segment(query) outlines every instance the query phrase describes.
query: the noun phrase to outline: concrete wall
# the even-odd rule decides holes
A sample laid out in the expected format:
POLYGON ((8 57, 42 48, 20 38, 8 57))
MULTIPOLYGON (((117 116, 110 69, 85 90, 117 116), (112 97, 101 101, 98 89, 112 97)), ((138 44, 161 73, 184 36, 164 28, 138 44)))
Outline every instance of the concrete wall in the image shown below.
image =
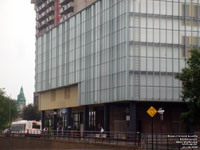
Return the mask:
POLYGON ((128 121, 126 121, 126 114, 125 110, 127 106, 128 108, 128 104, 118 103, 120 104, 111 104, 110 109, 110 131, 126 132, 128 132, 128 121))
POLYGON ((44 92, 40 93, 39 104, 39 110, 45 110, 58 109, 63 108, 74 107, 78 106, 78 86, 76 85, 72 85, 74 86, 64 87, 66 88, 61 88, 54 90, 44 92))

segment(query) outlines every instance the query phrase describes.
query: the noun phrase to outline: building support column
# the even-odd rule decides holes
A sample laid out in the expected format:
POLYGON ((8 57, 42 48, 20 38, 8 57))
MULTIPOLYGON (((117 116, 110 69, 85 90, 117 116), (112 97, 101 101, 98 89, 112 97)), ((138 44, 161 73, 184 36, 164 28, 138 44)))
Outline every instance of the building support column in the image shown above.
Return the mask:
POLYGON ((54 120, 53 125, 53 130, 56 131, 57 129, 57 109, 54 109, 53 116, 53 122, 54 120))
POLYGON ((130 117, 129 128, 129 132, 133 132, 136 133, 136 102, 130 102, 129 107, 130 117))
POLYGON ((67 108, 67 113, 66 117, 67 121, 67 129, 71 129, 72 127, 72 120, 71 115, 72 109, 71 108, 67 108))
POLYGON ((42 128, 42 132, 45 127, 45 111, 42 111, 41 114, 41 118, 42 128))
POLYGON ((89 127, 89 106, 84 106, 83 118, 84 130, 84 131, 88 131, 89 127))
POLYGON ((110 131, 110 104, 104 104, 104 130, 106 131, 110 131))

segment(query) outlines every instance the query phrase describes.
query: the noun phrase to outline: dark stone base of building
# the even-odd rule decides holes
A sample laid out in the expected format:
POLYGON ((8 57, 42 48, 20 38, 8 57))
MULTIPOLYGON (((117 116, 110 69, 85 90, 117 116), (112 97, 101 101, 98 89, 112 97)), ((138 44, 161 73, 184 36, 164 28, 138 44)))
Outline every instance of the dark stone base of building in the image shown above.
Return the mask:
POLYGON ((68 130, 89 131, 100 131, 100 127, 104 127, 104 131, 128 132, 151 133, 152 129, 152 118, 148 115, 146 111, 152 106, 158 111, 160 107, 165 111, 162 117, 158 112, 153 118, 153 129, 154 133, 184 133, 192 131, 189 125, 184 124, 181 118, 181 113, 185 112, 187 107, 185 103, 167 103, 153 102, 155 103, 147 102, 138 102, 126 101, 128 102, 106 103, 108 104, 92 105, 71 108, 67 108, 66 113, 62 113, 59 109, 57 109, 56 118, 55 116, 55 110, 45 112, 46 117, 43 116, 46 128, 51 128, 55 130, 55 126, 58 129, 68 130), (55 117, 56 121, 55 123, 55 117))

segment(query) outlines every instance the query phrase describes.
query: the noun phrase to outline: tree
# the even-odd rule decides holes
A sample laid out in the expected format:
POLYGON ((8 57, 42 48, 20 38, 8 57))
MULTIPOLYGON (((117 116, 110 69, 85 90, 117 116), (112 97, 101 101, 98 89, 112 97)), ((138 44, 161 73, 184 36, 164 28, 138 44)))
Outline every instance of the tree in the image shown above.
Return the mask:
POLYGON ((37 106, 32 106, 34 105, 30 104, 26 106, 23 110, 22 114, 22 118, 25 120, 40 120, 41 116, 40 117, 40 112, 38 110, 37 106))
POLYGON ((6 96, 6 95, 3 89, 0 89, 0 130, 2 130, 9 127, 12 120, 14 120, 17 116, 17 112, 16 101, 11 99, 10 97, 6 96))
POLYGON ((182 69, 182 72, 177 74, 176 77, 178 79, 181 81, 182 81, 183 90, 182 91, 182 99, 184 102, 188 102, 188 111, 182 114, 182 118, 185 122, 190 123, 190 125, 194 126, 200 123, 200 52, 197 50, 195 49, 191 51, 191 55, 190 56, 186 61, 188 67, 182 69))

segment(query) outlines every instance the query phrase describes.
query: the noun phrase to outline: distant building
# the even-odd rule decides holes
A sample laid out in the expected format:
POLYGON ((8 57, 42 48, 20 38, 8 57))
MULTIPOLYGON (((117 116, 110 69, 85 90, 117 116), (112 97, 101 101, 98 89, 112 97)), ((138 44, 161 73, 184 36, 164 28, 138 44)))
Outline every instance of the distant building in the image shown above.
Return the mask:
POLYGON ((19 95, 17 97, 17 109, 19 113, 21 113, 23 109, 26 105, 26 101, 23 90, 23 87, 21 87, 19 95))

